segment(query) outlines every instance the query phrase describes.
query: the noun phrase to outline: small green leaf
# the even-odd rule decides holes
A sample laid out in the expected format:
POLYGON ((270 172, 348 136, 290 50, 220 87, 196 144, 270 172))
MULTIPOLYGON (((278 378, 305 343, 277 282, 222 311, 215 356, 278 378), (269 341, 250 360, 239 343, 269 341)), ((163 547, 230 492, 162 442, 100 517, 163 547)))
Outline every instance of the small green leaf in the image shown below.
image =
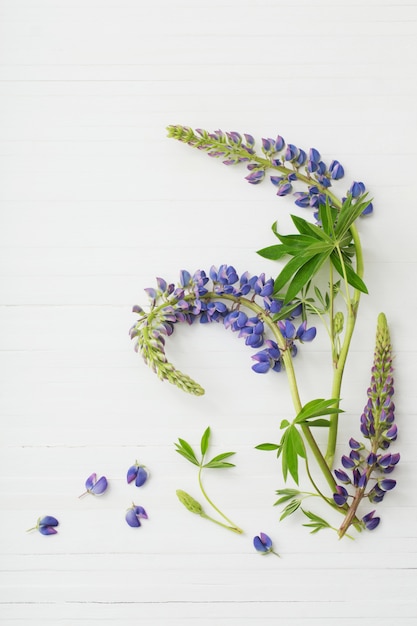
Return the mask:
MULTIPOLYGON (((330 425, 330 421, 325 419, 317 418, 316 419, 312 418, 313 419, 308 419, 301 422, 306 424, 310 427, 329 427, 330 425)), ((336 413, 340 413, 337 409, 336 413)))
POLYGON ((228 458, 236 453, 234 452, 227 452, 218 455, 212 458, 208 463, 204 465, 204 467, 208 467, 211 463, 216 462, 222 461, 227 458, 228 458))
POLYGON ((265 258, 272 260, 279 260, 288 253, 286 248, 282 245, 272 245, 259 250, 256 253, 265 258))
POLYGON ((367 294, 368 292, 367 288, 364 282, 354 270, 350 264, 346 263, 343 264, 343 267, 339 256, 336 251, 333 251, 330 257, 330 259, 340 276, 344 277, 344 272, 346 273, 346 277, 347 281, 351 286, 360 291, 367 294))
POLYGON ((256 446, 255 445, 255 449, 269 451, 277 450, 281 447, 280 446, 279 444, 269 443, 264 443, 256 446))
POLYGON ((280 517, 280 521, 281 521, 287 517, 295 512, 299 508, 301 504, 301 500, 295 499, 294 499, 285 507, 280 517))
POLYGON ((217 461, 213 460, 202 466, 205 468, 224 468, 235 467, 235 465, 231 463, 221 461, 217 461))
POLYGON ((316 241, 325 241, 329 243, 333 243, 332 238, 327 235, 322 228, 319 227, 298 216, 291 215, 292 220, 294 224, 299 232, 305 235, 310 235, 314 237, 316 241))
POLYGON ((197 458, 191 446, 184 439, 178 438, 179 443, 174 443, 177 449, 176 451, 192 463, 200 467, 200 463, 197 458))
POLYGON ((286 419, 285 419, 281 421, 280 428, 281 430, 287 428, 290 424, 290 422, 286 419))
POLYGON ((311 533, 312 534, 316 533, 320 530, 327 528, 332 528, 330 524, 327 521, 313 513, 312 512, 301 509, 304 514, 307 518, 311 520, 311 523, 306 523, 302 525, 306 527, 312 528, 311 533))
POLYGON ((294 420, 295 424, 306 422, 311 418, 320 417, 324 415, 334 414, 344 412, 338 407, 339 399, 314 399, 305 404, 294 420))
POLYGON ((302 493, 298 490, 289 488, 287 489, 278 490, 277 489, 276 494, 281 496, 274 504, 274 506, 279 505, 292 499, 296 496, 300 495, 302 493))
POLYGON ((211 434, 210 427, 207 427, 201 439, 201 443, 200 445, 202 457, 206 454, 208 447, 210 436, 211 434))
POLYGON ((289 471, 296 484, 298 484, 298 457, 306 458, 306 454, 304 444, 301 436, 297 429, 294 425, 290 425, 285 432, 282 441, 282 468, 284 479, 285 481, 289 471))

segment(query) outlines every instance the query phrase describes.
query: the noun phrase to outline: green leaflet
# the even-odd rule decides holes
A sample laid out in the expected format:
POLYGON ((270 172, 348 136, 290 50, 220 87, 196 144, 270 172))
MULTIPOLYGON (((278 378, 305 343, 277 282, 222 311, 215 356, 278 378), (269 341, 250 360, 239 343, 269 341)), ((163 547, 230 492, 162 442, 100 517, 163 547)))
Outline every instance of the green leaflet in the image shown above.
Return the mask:
POLYGON ((282 469, 284 480, 287 480, 288 473, 291 475, 297 485, 299 480, 298 469, 298 457, 306 458, 306 453, 304 444, 301 436, 297 428, 292 424, 290 424, 284 433, 281 441, 280 454, 282 461, 282 469))
POLYGON ((340 408, 338 408, 339 399, 315 399, 305 404, 294 420, 295 424, 308 423, 312 419, 325 415, 336 414, 343 412, 340 408))
POLYGON ((316 533, 321 530, 327 528, 332 529, 332 526, 325 520, 312 512, 301 509, 304 514, 311 522, 302 525, 306 527, 312 528, 311 533, 312 534, 316 533))

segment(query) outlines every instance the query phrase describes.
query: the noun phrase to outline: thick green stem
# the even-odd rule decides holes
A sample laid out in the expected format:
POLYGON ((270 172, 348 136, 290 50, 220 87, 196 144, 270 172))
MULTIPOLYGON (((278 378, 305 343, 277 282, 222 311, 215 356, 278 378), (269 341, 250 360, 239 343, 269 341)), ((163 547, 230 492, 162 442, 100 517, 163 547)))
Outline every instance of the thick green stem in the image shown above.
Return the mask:
MULTIPOLYGON (((334 364, 334 370, 332 390, 332 398, 340 398, 343 375, 356 322, 357 315, 361 294, 360 290, 354 290, 353 295, 347 304, 347 311, 348 315, 344 337, 340 352, 337 360, 334 364)), ((338 422, 339 414, 335 414, 330 417, 330 424, 328 432, 328 443, 325 457, 327 463, 330 468, 333 466, 338 428, 338 422)), ((356 272, 362 278, 364 273, 363 254, 359 236, 356 227, 352 224, 351 232, 355 247, 356 253, 356 272)))

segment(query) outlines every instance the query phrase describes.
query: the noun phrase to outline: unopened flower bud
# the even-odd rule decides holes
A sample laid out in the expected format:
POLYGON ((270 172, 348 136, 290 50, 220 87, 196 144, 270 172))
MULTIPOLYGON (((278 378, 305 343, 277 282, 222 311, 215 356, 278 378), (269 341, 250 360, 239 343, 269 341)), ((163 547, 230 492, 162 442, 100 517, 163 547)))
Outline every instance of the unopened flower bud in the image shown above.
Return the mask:
POLYGON ((195 500, 192 496, 182 490, 177 490, 176 493, 178 498, 183 505, 191 512, 195 514, 201 515, 205 514, 204 513, 203 509, 200 503, 195 500))

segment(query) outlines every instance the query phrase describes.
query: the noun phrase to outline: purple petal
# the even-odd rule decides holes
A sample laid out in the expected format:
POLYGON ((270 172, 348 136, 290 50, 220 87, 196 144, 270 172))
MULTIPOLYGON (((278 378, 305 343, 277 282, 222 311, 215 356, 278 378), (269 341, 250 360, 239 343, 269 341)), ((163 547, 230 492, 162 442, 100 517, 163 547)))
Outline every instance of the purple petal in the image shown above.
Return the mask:
POLYGON ((135 506, 133 510, 134 510, 135 514, 138 518, 148 519, 148 516, 145 510, 142 506, 135 506))
POLYGON ((142 486, 146 481, 148 477, 148 473, 144 467, 140 465, 137 469, 137 473, 136 477, 135 484, 138 487, 142 486))
POLYGON ((38 530, 39 530, 40 533, 44 535, 48 535, 57 534, 57 530, 52 526, 39 526, 38 530))
POLYGON ((261 532, 259 536, 264 546, 269 549, 270 548, 272 547, 272 541, 270 537, 264 533, 261 532))
POLYGON ((133 527, 137 527, 141 526, 141 524, 133 508, 131 508, 126 512, 125 519, 129 526, 133 527))
POLYGON ((94 485, 90 490, 91 493, 95 495, 100 495, 106 490, 108 486, 108 482, 105 476, 102 476, 94 485))
POLYGON ((254 372, 263 374, 268 372, 270 368, 270 365, 269 360, 266 362, 259 362, 253 365, 252 368, 254 372))
POLYGON ((272 547, 272 540, 264 533, 260 533, 260 535, 259 536, 255 536, 253 540, 253 544, 256 550, 264 553, 270 551, 272 547))
POLYGON ((351 482, 350 478, 347 474, 347 473, 342 470, 335 469, 334 472, 335 475, 338 480, 347 484, 350 484, 351 482))
POLYGON ((392 479, 384 479, 378 483, 380 487, 381 488, 386 491, 388 491, 392 489, 396 486, 396 481, 392 479))
POLYGON ((129 484, 134 481, 137 475, 138 471, 138 466, 136 465, 130 466, 127 472, 127 481, 129 484))
POLYGON ((97 477, 96 473, 92 473, 87 479, 85 483, 85 486, 87 490, 91 490, 95 483, 96 483, 97 477))
POLYGON ((39 526, 57 526, 59 523, 57 519, 55 517, 51 516, 46 516, 42 518, 38 521, 39 526))

